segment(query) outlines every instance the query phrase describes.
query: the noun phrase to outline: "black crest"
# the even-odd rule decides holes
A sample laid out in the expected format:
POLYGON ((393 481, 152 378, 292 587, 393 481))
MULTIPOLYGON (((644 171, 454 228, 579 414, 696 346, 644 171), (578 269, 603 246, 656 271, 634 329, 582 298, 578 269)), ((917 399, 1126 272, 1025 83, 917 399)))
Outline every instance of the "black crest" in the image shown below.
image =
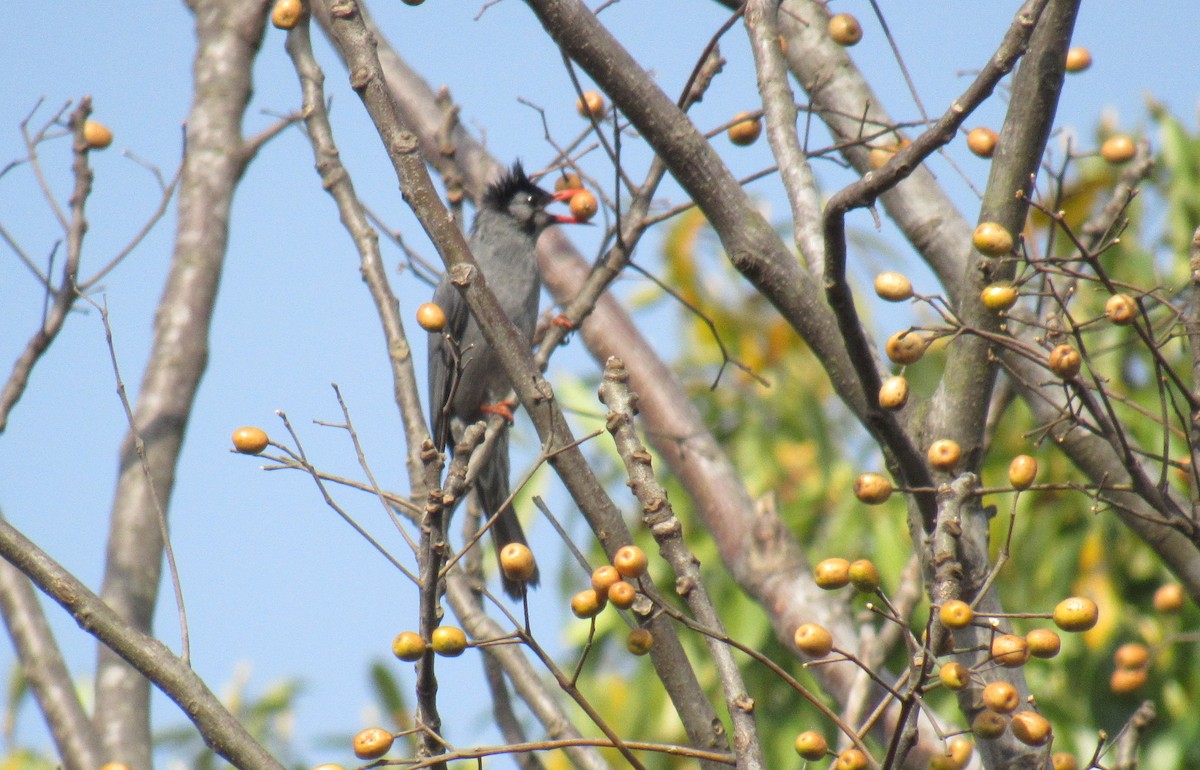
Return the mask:
POLYGON ((527 203, 536 209, 544 206, 549 200, 549 194, 530 180, 523 169, 521 164, 518 160, 484 191, 482 205, 500 211, 506 211, 519 196, 526 196, 527 203))

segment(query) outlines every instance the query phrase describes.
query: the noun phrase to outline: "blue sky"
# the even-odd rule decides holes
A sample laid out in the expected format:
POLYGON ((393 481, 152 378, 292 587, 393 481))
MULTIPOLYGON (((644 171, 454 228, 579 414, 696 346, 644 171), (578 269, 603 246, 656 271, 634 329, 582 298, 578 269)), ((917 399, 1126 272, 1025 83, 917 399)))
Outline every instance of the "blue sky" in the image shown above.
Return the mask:
MULTIPOLYGON (((189 610, 195 668, 219 691, 241 661, 251 663, 250 692, 289 676, 305 681, 295 727, 303 757, 351 763, 348 750, 323 748, 318 739, 372 725, 365 667, 371 659, 387 659, 391 636, 415 624, 415 591, 323 505, 308 480, 296 474, 259 472, 259 462, 228 453, 230 431, 247 422, 283 435, 273 410, 286 410, 316 462, 334 472, 358 475, 346 437, 311 421, 341 419, 329 383, 339 383, 375 471, 385 487, 404 488, 403 445, 380 335, 350 242, 319 183, 303 135, 292 128, 265 148, 237 192, 228 259, 213 328, 211 361, 188 433, 171 510, 173 536, 189 610)), ((95 117, 114 129, 114 147, 92 155, 96 175, 83 275, 109 261, 154 208, 158 194, 152 177, 121 154, 124 149, 172 174, 191 93, 192 20, 182 3, 142 2, 111 8, 99 3, 15 3, 5 10, 0 63, 7 87, 0 103, 0 166, 24 155, 18 124, 43 97, 33 125, 85 93, 94 97, 95 117)), ((76 313, 37 370, 0 443, 0 506, 5 516, 91 586, 99 584, 118 442, 126 429, 97 315, 76 313)), ((495 155, 537 167, 552 158, 537 114, 517 98, 543 106, 557 138, 572 138, 581 126, 558 54, 523 3, 507 0, 480 13, 478 0, 430 0, 421 8, 378 2, 373 12, 398 49, 435 85, 449 85, 466 124, 482 132, 495 155)), ((1109 0, 1085 3, 1075 36, 1096 58, 1089 73, 1068 78, 1059 122, 1088 142, 1095 122, 1107 112, 1127 131, 1145 125, 1143 96, 1152 94, 1193 127, 1200 85, 1188 36, 1200 14, 1188 0, 1155 3, 1152 11, 1109 0)), ((883 4, 927 110, 939 113, 989 55, 1018 4, 951 0, 883 4)), ((623 0, 601 17, 671 93, 677 92, 701 47, 727 15, 715 2, 623 0)), ((125 382, 135 392, 148 349, 153 314, 169 259, 174 228, 173 209, 141 247, 103 282, 125 382)), ((341 151, 361 196, 427 257, 437 259, 399 198, 395 178, 335 58, 321 43, 341 151)), ((0 360, 7 370, 40 320, 41 297, 31 276, 8 249, 0 249, 0 360)), ((26 167, 0 178, 0 221, 38 261, 46 258, 59 235, 26 167)), ((736 26, 721 44, 728 66, 692 117, 705 128, 758 104, 744 31, 736 26)), ((299 105, 298 87, 283 49, 284 33, 271 28, 257 66, 255 99, 244 124, 249 135, 299 105)), ((847 0, 834 5, 863 19, 867 37, 852 53, 899 120, 918 115, 866 2, 847 0)), ((94 664, 94 644, 54 605, 48 610, 74 672, 85 686, 94 664)), ((535 616, 549 641, 566 640, 558 627, 562 609, 553 575, 534 599, 535 616)), ((69 147, 60 139, 42 149, 42 161, 61 204, 69 193, 69 147)), ((472 653, 440 667, 443 694, 469 691, 480 668, 472 653)), ((446 723, 453 741, 485 740, 486 711, 457 713, 446 723)), ((576 346, 556 358, 554 377, 591 377, 596 367, 576 346)), ((375 533, 390 535, 374 500, 344 495, 341 501, 375 533)), ((431 291, 406 273, 394 280, 407 319, 431 291)), ((770 164, 764 142, 726 155, 741 175, 770 164)), ((773 179, 750 188, 777 220, 788 210, 773 179)), ((160 605, 157 630, 169 645, 179 645, 169 590, 160 605)), ((953 157, 978 185, 986 179, 986 163, 969 155, 959 141, 953 157)), ((45 746, 35 711, 22 712, 18 740, 45 746)), ((1004 105, 997 96, 967 123, 999 125, 1004 105)), ((598 249, 599 227, 571 231, 585 255, 598 249)), ((174 705, 160 699, 155 716, 159 727, 182 721, 174 705)), ((570 519, 571 509, 549 480, 541 482, 558 513, 570 519)), ((561 550, 544 524, 533 531, 549 558, 561 550)), ((964 184, 949 181, 969 219, 975 208, 964 184)), ((652 237, 637 258, 652 269, 658 262, 652 237)), ((818 169, 828 187, 845 180, 824 163, 818 169)), ((0 671, 12 668, 12 647, 0 642, 0 671)), ((881 236, 902 256, 906 250, 886 227, 881 236)), ((588 167, 602 179, 612 176, 597 157, 588 167)), ((948 181, 955 172, 937 159, 933 170, 948 181)), ((529 428, 518 421, 518 443, 529 446, 529 428)), ((679 201, 678 188, 666 185, 663 200, 679 201)), ((408 326, 420 361, 424 341, 408 326)), ((410 684, 409 668, 393 662, 394 670, 410 684)), ((871 227, 869 215, 860 212, 854 225, 871 227)), ((645 158, 629 143, 635 169, 645 158)))

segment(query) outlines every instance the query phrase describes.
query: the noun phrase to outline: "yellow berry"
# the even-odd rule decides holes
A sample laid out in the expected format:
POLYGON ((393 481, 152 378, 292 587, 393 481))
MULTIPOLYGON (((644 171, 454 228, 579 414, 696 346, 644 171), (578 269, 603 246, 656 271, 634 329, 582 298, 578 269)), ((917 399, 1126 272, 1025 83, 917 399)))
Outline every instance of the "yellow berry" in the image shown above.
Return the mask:
POLYGON ((865 559, 859 559, 850 564, 848 571, 849 579, 857 591, 864 593, 874 593, 879 589, 881 582, 881 576, 876 566, 872 561, 865 559))
POLYGON ((794 634, 794 643, 800 651, 813 658, 823 658, 832 652, 833 641, 830 632, 821 625, 813 623, 805 623, 798 627, 794 634))
POLYGON ((989 221, 979 224, 974 232, 972 242, 975 248, 981 253, 987 256, 996 257, 1008 255, 1012 252, 1015 243, 1013 235, 999 223, 989 221))
POLYGON ((446 322, 446 317, 445 313, 441 307, 435 303, 431 302, 426 302, 419 306, 416 314, 418 325, 427 332, 439 332, 444 329, 446 322))
POLYGON ((554 192, 562 192, 568 190, 579 190, 583 189, 583 183, 581 177, 576 172, 565 172, 557 178, 554 185, 554 192))
POLYGON ((1005 731, 1008 725, 1008 717, 986 709, 979 712, 972 721, 971 730, 973 734, 980 738, 987 739, 994 739, 1000 737, 1005 731))
POLYGON ((1065 752, 1056 752, 1051 756, 1052 770, 1078 770, 1078 763, 1074 756, 1065 752))
POLYGON ((422 657, 426 648, 425 642, 419 634, 411 631, 405 631, 398 634, 392 642, 392 652, 398 659, 408 662, 416 661, 422 657))
POLYGON ((911 281, 901 273, 889 271, 878 273, 874 280, 874 288, 877 295, 884 300, 891 302, 900 302, 911 298, 914 294, 911 281))
POLYGON ((535 560, 530 548, 522 543, 515 542, 507 544, 501 551, 499 558, 502 571, 509 580, 520 582, 526 582, 533 577, 537 569, 535 560))
POLYGON ((951 600, 944 603, 939 610, 939 618, 943 626, 950 629, 962 629, 969 625, 974 617, 974 612, 968 603, 960 600, 951 600))
POLYGON ((437 654, 447 657, 456 657, 462 654, 467 646, 467 637, 461 629, 451 626, 440 626, 431 633, 431 647, 437 654))
POLYGON ((881 385, 878 396, 878 402, 881 409, 894 410, 902 408, 906 404, 909 393, 909 387, 907 379, 902 376, 893 376, 886 379, 881 385))
POLYGON ((1060 629, 1070 632, 1082 632, 1093 628, 1098 620, 1098 608, 1095 602, 1085 597, 1070 597, 1060 602, 1056 607, 1053 613, 1053 620, 1060 629))
POLYGON ((1019 297, 1018 289, 1009 283, 996 283, 985 287, 980 296, 982 302, 988 309, 996 312, 1007 311, 1015 305, 1019 297))
POLYGON ((828 31, 831 38, 840 45, 847 47, 853 46, 860 42, 863 36, 863 30, 857 19, 849 13, 839 13, 829 20, 828 31))
POLYGON ((814 581, 820 588, 831 590, 841 588, 847 585, 850 581, 849 572, 850 564, 848 560, 838 557, 825 559, 818 563, 814 569, 814 581))
POLYGON ((1117 694, 1127 694, 1140 688, 1148 682, 1148 669, 1115 669, 1110 678, 1110 690, 1117 694))
POLYGON ((939 679, 944 685, 953 690, 961 690, 966 688, 970 684, 971 678, 970 670, 962 664, 957 662, 951 662, 943 665, 939 671, 939 679))

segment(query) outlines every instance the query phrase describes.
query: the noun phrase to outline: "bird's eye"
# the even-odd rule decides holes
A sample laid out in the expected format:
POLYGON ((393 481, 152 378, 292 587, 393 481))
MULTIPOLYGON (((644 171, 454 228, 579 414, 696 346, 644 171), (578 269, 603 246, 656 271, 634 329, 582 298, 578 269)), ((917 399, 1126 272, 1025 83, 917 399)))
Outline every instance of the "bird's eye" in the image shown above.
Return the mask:
POLYGON ((528 194, 526 197, 526 203, 532 205, 535 203, 535 198, 533 194, 528 194))

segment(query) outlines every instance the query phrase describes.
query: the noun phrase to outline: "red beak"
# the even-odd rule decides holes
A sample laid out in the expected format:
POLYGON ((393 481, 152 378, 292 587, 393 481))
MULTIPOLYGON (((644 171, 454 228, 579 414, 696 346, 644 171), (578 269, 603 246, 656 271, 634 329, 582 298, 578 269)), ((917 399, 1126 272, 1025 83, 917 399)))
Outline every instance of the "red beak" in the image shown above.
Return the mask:
MULTIPOLYGON (((554 192, 551 196, 551 202, 569 202, 573 196, 581 191, 581 189, 566 189, 554 192)), ((573 216, 554 214, 555 222, 562 224, 588 224, 583 220, 578 219, 573 216)))

